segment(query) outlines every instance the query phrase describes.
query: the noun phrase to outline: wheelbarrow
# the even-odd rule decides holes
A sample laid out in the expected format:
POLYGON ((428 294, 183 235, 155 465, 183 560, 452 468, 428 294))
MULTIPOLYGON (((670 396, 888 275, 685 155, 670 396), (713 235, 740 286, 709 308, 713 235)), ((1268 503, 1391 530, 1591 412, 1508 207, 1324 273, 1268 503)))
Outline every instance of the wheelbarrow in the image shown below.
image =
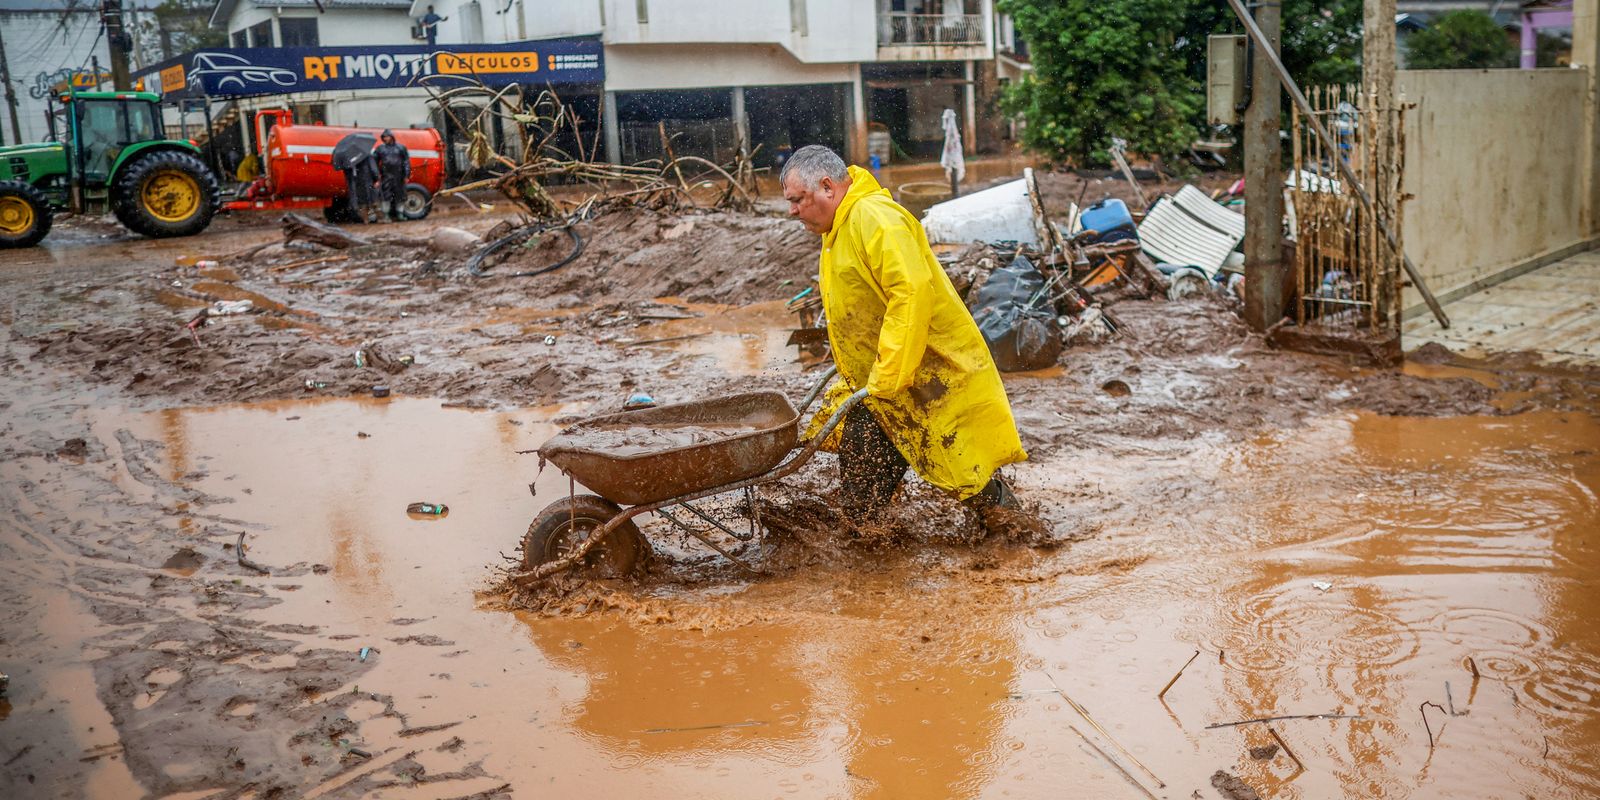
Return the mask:
POLYGON ((753 392, 610 414, 584 420, 563 430, 539 448, 539 456, 596 494, 577 494, 575 490, 544 508, 531 523, 523 541, 523 571, 513 579, 524 587, 574 567, 599 578, 629 575, 647 559, 652 549, 634 520, 651 512, 754 575, 761 571, 705 535, 714 529, 747 542, 762 529, 754 487, 780 480, 804 466, 866 393, 864 389, 851 394, 832 414, 812 441, 799 443, 800 418, 836 374, 834 367, 804 397, 798 411, 781 392, 753 392), (733 492, 745 492, 748 530, 738 532, 692 502, 733 492), (688 524, 691 517, 712 526, 703 530, 688 524))

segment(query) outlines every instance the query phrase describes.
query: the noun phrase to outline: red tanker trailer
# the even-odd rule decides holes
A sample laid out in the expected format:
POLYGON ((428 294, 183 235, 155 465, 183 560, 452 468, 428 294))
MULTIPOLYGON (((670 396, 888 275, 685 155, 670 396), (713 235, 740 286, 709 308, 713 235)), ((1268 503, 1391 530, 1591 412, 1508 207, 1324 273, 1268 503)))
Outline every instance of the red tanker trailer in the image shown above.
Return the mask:
MULTIPOLYGON (((241 199, 225 202, 224 207, 231 210, 322 208, 330 221, 354 220, 354 214, 349 210, 346 183, 343 173, 333 168, 331 157, 336 142, 353 133, 369 133, 376 139, 383 129, 317 125, 295 125, 288 109, 260 110, 255 116, 255 133, 262 174, 246 188, 241 199)), ((402 212, 407 219, 422 219, 430 212, 432 195, 442 188, 444 177, 442 138, 436 129, 392 128, 396 141, 406 147, 411 157, 411 175, 402 212)))

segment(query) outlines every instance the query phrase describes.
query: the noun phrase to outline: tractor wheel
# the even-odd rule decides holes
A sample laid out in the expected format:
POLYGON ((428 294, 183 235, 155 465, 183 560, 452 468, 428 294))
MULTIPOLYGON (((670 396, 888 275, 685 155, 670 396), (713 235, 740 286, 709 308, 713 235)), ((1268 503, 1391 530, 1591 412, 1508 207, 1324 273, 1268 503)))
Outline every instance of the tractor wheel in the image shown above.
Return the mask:
POLYGON ((420 184, 410 183, 405 186, 404 200, 400 211, 406 220, 420 220, 426 218, 431 210, 432 194, 420 184))
MULTIPOLYGON (((595 495, 578 495, 551 503, 531 523, 523 541, 523 565, 526 570, 565 556, 611 519, 621 513, 621 509, 613 503, 595 495)), ((630 575, 648 558, 650 547, 637 526, 628 520, 610 533, 606 540, 598 544, 577 567, 578 573, 589 577, 624 577, 630 575)))
POLYGON ((120 222, 134 232, 153 238, 197 235, 208 226, 219 205, 219 191, 215 176, 203 162, 191 154, 175 151, 158 151, 141 157, 123 169, 111 189, 112 209, 120 222))
POLYGON ((16 248, 33 246, 43 239, 51 228, 52 215, 45 195, 32 185, 19 181, 0 181, 0 248, 16 248))

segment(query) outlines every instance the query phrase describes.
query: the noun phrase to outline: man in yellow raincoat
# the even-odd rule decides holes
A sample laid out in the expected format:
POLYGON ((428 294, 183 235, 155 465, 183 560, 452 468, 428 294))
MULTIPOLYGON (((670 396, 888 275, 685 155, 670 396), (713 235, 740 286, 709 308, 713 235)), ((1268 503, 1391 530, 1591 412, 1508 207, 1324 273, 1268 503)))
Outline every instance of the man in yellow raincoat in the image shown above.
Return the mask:
POLYGON ((982 510, 1016 503, 998 468, 1026 459, 998 370, 973 319, 932 252, 920 223, 862 168, 849 166, 829 148, 813 145, 798 149, 785 164, 779 179, 791 213, 822 238, 820 288, 831 346, 842 380, 829 395, 821 420, 850 392, 865 387, 869 396, 846 416, 838 442, 845 511, 860 520, 883 509, 910 467, 929 483, 982 510))

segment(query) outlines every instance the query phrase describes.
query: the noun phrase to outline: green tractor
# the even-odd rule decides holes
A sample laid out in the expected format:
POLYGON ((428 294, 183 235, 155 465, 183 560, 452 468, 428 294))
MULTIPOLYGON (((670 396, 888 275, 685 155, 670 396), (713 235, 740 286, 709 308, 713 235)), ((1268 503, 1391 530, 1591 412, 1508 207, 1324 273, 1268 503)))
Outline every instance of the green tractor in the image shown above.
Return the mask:
POLYGON ((158 94, 143 92, 77 92, 69 90, 59 95, 60 105, 52 103, 49 114, 50 142, 0 147, 0 248, 35 246, 50 230, 53 214, 59 211, 101 214, 108 210, 128 229, 149 237, 191 236, 205 230, 219 207, 218 181, 192 142, 165 138, 158 94))

